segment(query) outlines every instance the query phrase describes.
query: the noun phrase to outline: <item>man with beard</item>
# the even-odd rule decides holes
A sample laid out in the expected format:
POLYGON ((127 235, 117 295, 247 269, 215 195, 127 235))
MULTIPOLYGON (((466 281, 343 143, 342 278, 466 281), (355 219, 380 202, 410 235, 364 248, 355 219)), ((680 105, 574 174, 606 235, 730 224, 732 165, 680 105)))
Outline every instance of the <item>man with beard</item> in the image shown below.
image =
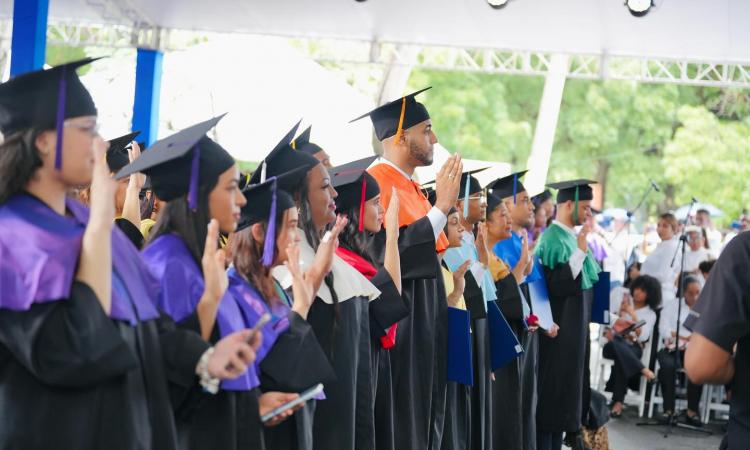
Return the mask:
POLYGON ((543 267, 554 321, 560 325, 557 335, 554 339, 544 335, 539 336, 539 349, 537 427, 537 448, 541 450, 559 450, 562 446, 562 432, 568 433, 566 441, 576 448, 583 448, 580 433, 585 390, 589 388, 588 383, 583 384, 587 366, 586 353, 594 283, 598 280, 600 269, 588 247, 587 234, 591 231, 585 223, 591 212, 590 205, 593 195, 589 180, 574 180, 551 184, 551 188, 558 189, 556 219, 542 235, 535 250, 543 267), (574 228, 583 224, 581 231, 577 234, 574 228))
MULTIPOLYGON (((420 185, 412 180, 415 167, 432 165, 434 145, 437 141, 427 109, 414 99, 423 89, 382 106, 356 119, 371 117, 377 138, 383 143, 384 153, 382 162, 367 170, 378 182, 381 193, 381 204, 387 209, 394 189, 399 199, 399 248, 402 260, 418 257, 424 263, 416 267, 402 267, 402 295, 411 309, 411 315, 399 322, 396 343, 391 356, 393 386, 395 403, 394 431, 395 449, 436 450, 440 448, 444 423, 446 392, 447 302, 438 256, 447 248, 448 242, 443 232, 449 210, 455 205, 458 195, 463 163, 458 155, 451 156, 436 176, 436 204, 431 206, 420 185)), ((382 262, 386 235, 382 232, 375 236, 371 250, 373 258, 382 262)))

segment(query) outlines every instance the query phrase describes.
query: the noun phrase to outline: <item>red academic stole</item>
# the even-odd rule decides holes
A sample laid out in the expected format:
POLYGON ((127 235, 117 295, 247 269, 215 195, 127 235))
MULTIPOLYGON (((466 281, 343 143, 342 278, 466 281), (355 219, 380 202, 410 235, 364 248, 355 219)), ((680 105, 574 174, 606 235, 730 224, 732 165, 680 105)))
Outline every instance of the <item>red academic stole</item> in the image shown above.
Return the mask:
MULTIPOLYGON (((370 280, 377 274, 377 269, 369 262, 357 254, 347 249, 339 247, 336 250, 337 255, 351 266, 353 267, 369 280, 370 280)), ((380 338, 381 346, 385 349, 389 349, 395 346, 397 327, 398 324, 394 324, 388 328, 386 335, 380 338)))
MULTIPOLYGON (((413 181, 408 179, 394 167, 388 164, 381 163, 368 169, 368 173, 376 179, 379 185, 381 194, 381 204, 387 209, 391 195, 392 187, 396 188, 398 195, 400 204, 399 211, 399 227, 407 226, 427 215, 432 207, 418 184, 413 181)), ((436 242, 436 249, 438 253, 444 252, 448 247, 448 241, 444 233, 441 233, 436 242)))

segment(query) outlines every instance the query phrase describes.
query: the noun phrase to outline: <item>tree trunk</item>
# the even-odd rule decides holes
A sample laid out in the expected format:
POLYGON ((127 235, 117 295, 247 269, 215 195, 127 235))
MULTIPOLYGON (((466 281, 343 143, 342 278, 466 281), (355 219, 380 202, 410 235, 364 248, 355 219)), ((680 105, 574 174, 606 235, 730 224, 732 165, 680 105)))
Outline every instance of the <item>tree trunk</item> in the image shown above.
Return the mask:
POLYGON ((596 177, 597 185, 593 185, 594 196, 594 200, 592 203, 592 207, 600 210, 604 210, 606 191, 606 187, 608 172, 610 167, 610 163, 604 160, 599 160, 597 163, 597 170, 596 177))

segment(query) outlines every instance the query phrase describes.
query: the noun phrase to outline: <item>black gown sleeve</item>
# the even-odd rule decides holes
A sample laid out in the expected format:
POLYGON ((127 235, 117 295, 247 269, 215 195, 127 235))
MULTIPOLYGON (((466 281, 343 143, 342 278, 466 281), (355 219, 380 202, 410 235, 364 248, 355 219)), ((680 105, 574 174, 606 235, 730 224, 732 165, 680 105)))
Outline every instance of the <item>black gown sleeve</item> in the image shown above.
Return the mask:
POLYGON ((410 314, 410 310, 409 306, 398 291, 390 275, 385 268, 381 268, 370 281, 381 293, 380 297, 368 303, 371 327, 370 327, 373 338, 378 338, 384 335, 388 328, 410 314))
POLYGON ((504 278, 495 282, 497 293, 497 303, 505 318, 509 320, 519 321, 524 319, 523 315, 522 298, 515 278, 511 273, 504 278))
MULTIPOLYGON (((399 229, 398 247, 400 255, 401 272, 402 280, 429 279, 437 278, 438 274, 435 270, 437 259, 436 244, 433 230, 429 218, 425 216, 409 225, 399 229)), ((374 236, 371 254, 378 266, 383 266, 386 236, 385 231, 383 230, 374 236)))
POLYGON ((472 320, 482 319, 487 317, 485 301, 484 295, 479 285, 470 270, 467 270, 464 276, 465 283, 465 287, 463 295, 466 306, 470 313, 470 316, 472 320))
POLYGON ((132 223, 128 220, 124 218, 118 218, 114 220, 117 226, 135 246, 136 248, 141 249, 144 243, 144 237, 139 228, 132 223))
POLYGON ((564 298, 577 296, 581 293, 580 280, 573 278, 570 266, 566 263, 557 264, 553 270, 545 266, 544 269, 547 286, 551 287, 549 291, 550 298, 564 298))
MULTIPOLYGON (((185 388, 195 387, 197 383, 197 377, 195 373, 195 369, 203 353, 209 348, 209 344, 195 331, 186 325, 186 321, 181 322, 179 328, 168 315, 162 313, 158 321, 160 342, 162 349, 166 376, 169 381, 185 388)), ((197 325, 197 317, 194 313, 189 318, 194 316, 197 325)))
POLYGON ((295 312, 289 312, 289 327, 284 333, 280 334, 269 352, 260 364, 260 372, 261 390, 266 391, 301 392, 318 383, 325 384, 335 382, 336 376, 327 356, 321 347, 310 324, 295 312))
POLYGON ((36 304, 26 311, 0 310, 0 344, 37 379, 46 384, 59 387, 86 388, 139 367, 138 360, 119 333, 116 325, 105 313, 92 289, 84 283, 74 281, 69 298, 44 304, 36 304))

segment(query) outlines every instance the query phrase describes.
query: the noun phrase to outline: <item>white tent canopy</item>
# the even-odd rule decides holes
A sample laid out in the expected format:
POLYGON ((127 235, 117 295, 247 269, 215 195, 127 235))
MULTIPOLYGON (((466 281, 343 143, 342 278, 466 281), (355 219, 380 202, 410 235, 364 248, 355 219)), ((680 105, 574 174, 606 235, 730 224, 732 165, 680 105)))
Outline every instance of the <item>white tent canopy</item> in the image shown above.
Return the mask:
MULTIPOLYGON (((746 0, 657 0, 655 9, 642 19, 631 16, 621 0, 510 0, 506 8, 494 11, 484 0, 372 0, 361 2, 350 0, 158 0, 50 0, 50 21, 105 23, 128 25, 138 24, 163 28, 313 37, 330 37, 382 42, 573 53, 672 58, 697 61, 750 62, 750 3, 746 0)), ((0 4, 0 17, 12 17, 12 0, 3 0, 0 4)))

